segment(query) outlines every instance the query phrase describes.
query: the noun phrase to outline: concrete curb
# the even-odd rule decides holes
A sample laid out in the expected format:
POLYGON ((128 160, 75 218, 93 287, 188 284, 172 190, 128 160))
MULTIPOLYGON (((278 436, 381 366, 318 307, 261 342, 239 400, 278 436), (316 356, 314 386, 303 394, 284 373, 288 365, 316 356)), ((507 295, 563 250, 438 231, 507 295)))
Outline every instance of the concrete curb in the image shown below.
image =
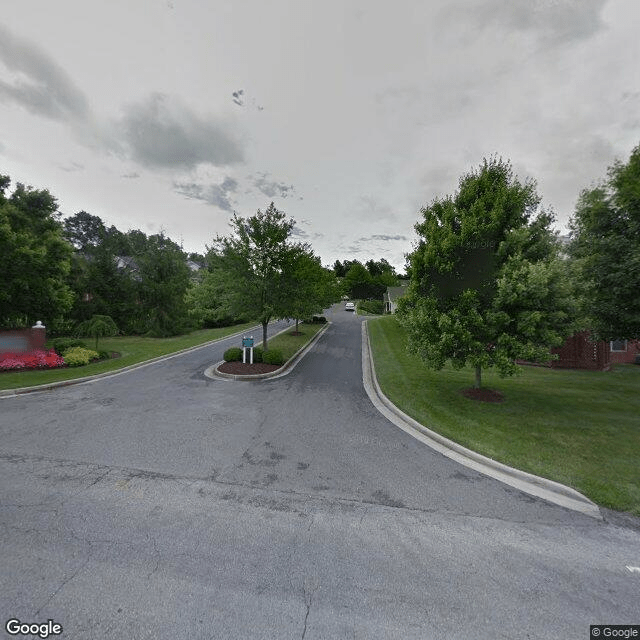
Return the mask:
MULTIPOLYGON (((30 393, 49 391, 60 387, 64 387, 73 385, 90 383, 100 379, 118 375, 181 355, 195 350, 206 348, 218 342, 245 334, 255 328, 251 327, 242 331, 209 341, 203 344, 181 350, 164 356, 160 356, 124 367, 113 371, 67 380, 29 387, 14 389, 0 390, 0 399, 7 397, 13 397, 30 393)), ((260 328, 262 325, 256 325, 260 328)))
POLYGON ((561 484, 508 466, 466 448, 430 430, 403 412, 386 397, 380 388, 376 377, 366 320, 362 324, 362 358, 363 380, 366 392, 374 405, 387 419, 413 437, 442 454, 466 467, 498 480, 521 491, 552 503, 597 519, 603 519, 600 509, 585 496, 573 489, 561 484))
MULTIPOLYGON (((302 347, 281 367, 275 371, 262 374, 247 375, 237 374, 230 374, 217 371, 217 367, 225 361, 220 361, 205 370, 204 375, 211 379, 221 379, 244 381, 271 379, 278 378, 289 374, 297 364, 326 331, 332 322, 327 322, 325 326, 318 331, 311 341, 302 347)), ((275 335, 288 331, 291 327, 288 327, 275 335)))

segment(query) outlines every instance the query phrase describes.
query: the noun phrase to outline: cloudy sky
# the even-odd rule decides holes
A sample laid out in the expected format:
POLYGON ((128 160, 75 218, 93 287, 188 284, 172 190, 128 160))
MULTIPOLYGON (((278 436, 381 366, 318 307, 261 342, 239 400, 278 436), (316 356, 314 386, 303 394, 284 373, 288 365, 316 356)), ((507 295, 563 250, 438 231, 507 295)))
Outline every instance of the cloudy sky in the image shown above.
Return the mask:
POLYGON ((193 0, 5 0, 0 18, 0 172, 18 181, 52 191, 64 216, 85 210, 124 231, 136 227, 149 234, 163 231, 190 251, 202 251, 216 234, 226 234, 233 211, 248 217, 271 202, 297 220, 296 235, 310 243, 325 265, 340 259, 385 258, 400 270, 416 236, 413 228, 422 205, 456 190, 459 177, 493 153, 510 159, 518 176, 535 178, 544 205, 555 209, 558 229, 564 232, 579 191, 601 178, 615 158, 625 160, 640 141, 640 2, 634 0, 405 0, 193 0))

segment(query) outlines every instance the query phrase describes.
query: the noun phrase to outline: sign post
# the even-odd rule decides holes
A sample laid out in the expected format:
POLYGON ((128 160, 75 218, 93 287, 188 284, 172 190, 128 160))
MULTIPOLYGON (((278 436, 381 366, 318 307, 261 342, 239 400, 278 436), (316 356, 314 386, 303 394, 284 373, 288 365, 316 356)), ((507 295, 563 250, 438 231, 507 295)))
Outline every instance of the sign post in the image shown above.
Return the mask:
POLYGON ((253 336, 249 337, 243 336, 242 342, 243 350, 243 363, 246 363, 247 350, 249 348, 250 364, 253 364, 253 352, 254 340, 253 336))

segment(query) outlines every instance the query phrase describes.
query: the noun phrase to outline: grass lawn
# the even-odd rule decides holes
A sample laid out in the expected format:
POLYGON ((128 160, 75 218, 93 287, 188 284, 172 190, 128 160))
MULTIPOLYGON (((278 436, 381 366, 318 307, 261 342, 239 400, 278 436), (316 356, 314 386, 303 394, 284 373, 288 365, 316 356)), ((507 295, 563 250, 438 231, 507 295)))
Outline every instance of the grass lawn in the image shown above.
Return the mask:
MULTIPOLYGON (((85 366, 70 368, 4 373, 0 373, 0 389, 14 389, 73 379, 116 370, 160 356, 169 354, 242 331, 247 328, 256 326, 255 322, 226 327, 200 330, 179 336, 168 338, 121 337, 103 338, 99 339, 99 350, 119 352, 122 357, 96 362, 85 366)), ((92 350, 95 346, 95 341, 88 338, 84 343, 92 350)))
POLYGON ((460 390, 473 386, 474 374, 471 368, 456 371, 448 365, 441 371, 431 371, 416 357, 406 353, 404 331, 392 315, 367 321, 378 381, 385 395, 401 409, 425 426, 469 448, 509 465, 571 486, 602 506, 640 516, 640 365, 617 365, 609 372, 558 370, 532 366, 522 367, 522 373, 512 378, 501 378, 492 371, 483 371, 483 385, 501 392, 506 399, 501 403, 480 402, 463 397, 460 390))
POLYGON ((299 323, 299 330, 302 335, 297 336, 291 335, 295 330, 295 324, 289 329, 273 337, 269 337, 267 342, 269 350, 276 349, 280 350, 283 355, 285 362, 291 358, 300 348, 312 340, 315 335, 326 325, 324 324, 309 324, 299 323))

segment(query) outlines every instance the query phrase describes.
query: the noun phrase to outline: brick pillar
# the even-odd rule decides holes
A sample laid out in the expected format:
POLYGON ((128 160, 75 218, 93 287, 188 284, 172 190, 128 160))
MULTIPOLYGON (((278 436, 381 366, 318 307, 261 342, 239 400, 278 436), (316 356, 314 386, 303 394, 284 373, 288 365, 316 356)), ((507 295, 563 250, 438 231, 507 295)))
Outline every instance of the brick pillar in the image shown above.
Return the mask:
POLYGON ((41 321, 37 321, 36 325, 32 326, 31 331, 31 341, 32 349, 43 349, 46 341, 46 328, 41 321))

